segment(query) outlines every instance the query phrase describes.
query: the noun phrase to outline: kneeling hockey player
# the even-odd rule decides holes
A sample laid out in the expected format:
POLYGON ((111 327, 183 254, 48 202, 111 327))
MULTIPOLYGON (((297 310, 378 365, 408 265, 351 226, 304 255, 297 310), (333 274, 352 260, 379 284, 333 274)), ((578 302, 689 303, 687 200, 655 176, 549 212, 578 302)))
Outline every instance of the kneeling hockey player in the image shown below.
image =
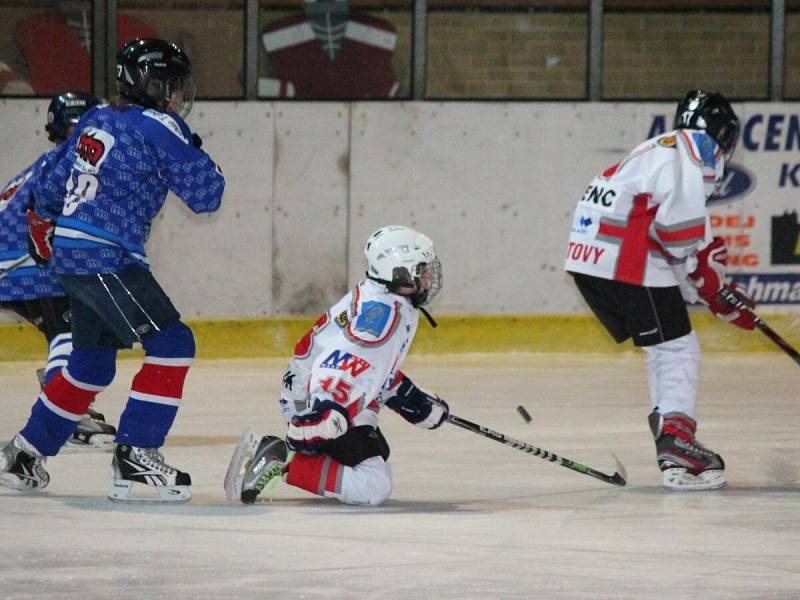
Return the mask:
POLYGON ((399 370, 418 329, 419 309, 432 300, 441 288, 441 267, 430 238, 403 226, 387 226, 376 231, 368 240, 365 249, 367 272, 364 280, 319 318, 311 330, 298 342, 284 378, 280 403, 288 428, 285 441, 275 436, 258 437, 245 431, 229 465, 225 486, 227 497, 252 504, 268 484, 273 485, 282 480, 295 487, 348 504, 376 506, 384 502, 392 492, 392 474, 388 463, 389 447, 378 426, 379 414, 384 405, 394 410, 410 422, 426 429, 438 428, 448 415, 448 405, 443 401, 419 388, 399 370))

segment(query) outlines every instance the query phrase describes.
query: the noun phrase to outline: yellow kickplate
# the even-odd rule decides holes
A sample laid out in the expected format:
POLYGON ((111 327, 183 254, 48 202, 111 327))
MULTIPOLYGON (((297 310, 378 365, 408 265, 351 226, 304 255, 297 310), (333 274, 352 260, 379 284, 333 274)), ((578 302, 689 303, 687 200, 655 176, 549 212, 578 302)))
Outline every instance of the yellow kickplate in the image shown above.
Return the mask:
MULTIPOLYGON (((411 353, 418 354, 537 352, 616 352, 631 350, 631 342, 616 344, 592 315, 505 315, 501 316, 463 315, 459 316, 436 316, 439 327, 433 330, 422 317, 411 353)), ((317 317, 286 317, 248 320, 205 320, 187 321, 196 336, 198 358, 210 359, 227 358, 290 357, 295 343, 313 324, 317 317)), ((717 320, 709 314, 692 312, 692 322, 704 351, 756 352, 765 351, 781 352, 759 331, 745 331, 717 320)), ((35 328, 27 324, 0 324, 0 361, 23 360, 45 360, 47 349, 45 339, 35 328)), ((764 314, 763 319, 791 344, 800 349, 800 316, 788 314, 764 314)), ((140 351, 119 353, 121 358, 142 356, 140 351)))

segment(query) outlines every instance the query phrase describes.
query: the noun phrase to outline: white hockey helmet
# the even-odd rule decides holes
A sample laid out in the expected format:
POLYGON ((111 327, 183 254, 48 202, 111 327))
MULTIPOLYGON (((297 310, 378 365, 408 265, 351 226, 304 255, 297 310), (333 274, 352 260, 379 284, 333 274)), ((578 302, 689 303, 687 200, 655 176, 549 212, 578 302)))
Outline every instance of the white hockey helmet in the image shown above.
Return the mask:
POLYGON ((368 238, 364 251, 367 263, 367 277, 385 285, 391 292, 409 296, 415 307, 421 306, 431 301, 440 291, 442 284, 441 262, 437 259, 432 240, 423 234, 404 226, 391 225, 380 228, 368 238))

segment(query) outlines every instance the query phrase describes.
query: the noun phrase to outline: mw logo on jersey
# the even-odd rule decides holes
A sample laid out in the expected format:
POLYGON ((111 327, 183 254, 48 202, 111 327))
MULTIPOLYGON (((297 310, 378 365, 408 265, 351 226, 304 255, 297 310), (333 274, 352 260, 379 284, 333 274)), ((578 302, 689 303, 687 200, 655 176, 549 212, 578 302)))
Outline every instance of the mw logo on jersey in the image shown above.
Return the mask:
POLYGON ((342 371, 349 371, 355 378, 372 366, 366 361, 348 352, 342 352, 336 348, 320 365, 321 368, 335 369, 342 371))

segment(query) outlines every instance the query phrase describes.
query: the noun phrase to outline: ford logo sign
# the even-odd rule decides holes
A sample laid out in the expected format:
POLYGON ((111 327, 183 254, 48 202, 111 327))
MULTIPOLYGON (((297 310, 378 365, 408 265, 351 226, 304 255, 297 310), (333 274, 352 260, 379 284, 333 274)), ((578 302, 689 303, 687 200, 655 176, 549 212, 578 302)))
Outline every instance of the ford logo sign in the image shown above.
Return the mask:
POLYGON ((751 171, 740 165, 736 164, 731 164, 726 166, 722 181, 717 189, 709 198, 707 202, 708 206, 725 203, 729 203, 742 198, 751 192, 755 186, 755 176, 751 171))

